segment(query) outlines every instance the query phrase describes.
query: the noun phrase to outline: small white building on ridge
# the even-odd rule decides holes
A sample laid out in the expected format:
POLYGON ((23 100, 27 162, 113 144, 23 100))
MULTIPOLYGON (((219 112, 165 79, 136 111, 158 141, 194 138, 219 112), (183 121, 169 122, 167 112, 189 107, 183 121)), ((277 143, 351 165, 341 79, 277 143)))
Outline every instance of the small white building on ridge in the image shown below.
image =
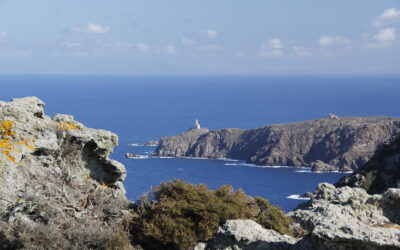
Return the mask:
POLYGON ((189 128, 192 130, 196 130, 201 128, 201 126, 198 120, 197 118, 193 126, 194 127, 189 128))

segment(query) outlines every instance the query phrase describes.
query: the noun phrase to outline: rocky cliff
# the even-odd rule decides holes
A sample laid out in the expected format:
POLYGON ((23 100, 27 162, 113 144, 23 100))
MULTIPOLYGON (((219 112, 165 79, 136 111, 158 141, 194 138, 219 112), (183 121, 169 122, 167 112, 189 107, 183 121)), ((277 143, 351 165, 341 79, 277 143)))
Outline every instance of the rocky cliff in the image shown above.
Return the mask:
POLYGON ((351 175, 343 178, 335 185, 339 187, 343 186, 360 187, 365 189, 372 194, 380 193, 389 188, 400 188, 400 135, 395 137, 390 141, 386 143, 381 147, 373 158, 351 175))
POLYGON ((122 182, 127 174, 122 164, 108 157, 118 142, 118 137, 111 132, 87 128, 82 124, 74 120, 72 116, 58 114, 51 118, 44 114, 44 102, 34 97, 14 99, 10 102, 0 102, 0 249, 24 248, 29 249, 76 249, 111 248, 117 246, 123 249, 129 245, 128 237, 122 226, 128 206, 122 182))
POLYGON ((243 160, 249 163, 268 166, 289 166, 312 167, 314 171, 352 171, 364 164, 372 157, 379 146, 400 132, 400 118, 382 117, 341 117, 331 116, 324 119, 280 125, 270 125, 254 129, 245 130, 239 129, 225 129, 210 131, 206 129, 194 130, 175 136, 161 138, 159 146, 155 150, 155 156, 190 157, 221 158, 229 158, 243 160))
POLYGON ((253 221, 249 220, 235 220, 227 221, 219 230, 215 237, 207 243, 199 243, 195 249, 278 249, 293 250, 316 249, 367 250, 400 249, 400 216, 398 212, 400 208, 400 189, 389 189, 381 195, 368 195, 364 189, 346 187, 338 188, 326 183, 321 183, 310 201, 304 208, 293 211, 287 214, 296 222, 303 226, 308 232, 303 238, 294 238, 286 235, 282 235, 272 230, 265 229, 253 221))

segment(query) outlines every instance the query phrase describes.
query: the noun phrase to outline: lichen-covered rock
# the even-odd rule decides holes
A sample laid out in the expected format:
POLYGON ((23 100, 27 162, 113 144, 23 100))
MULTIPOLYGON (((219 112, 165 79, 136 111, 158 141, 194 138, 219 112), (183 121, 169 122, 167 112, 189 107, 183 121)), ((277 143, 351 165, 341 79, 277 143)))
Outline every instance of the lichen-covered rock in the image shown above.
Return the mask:
POLYGON ((180 135, 162 138, 159 145, 155 151, 155 155, 160 156, 220 158, 229 158, 243 160, 250 163, 267 166, 289 166, 312 167, 314 171, 352 171, 364 164, 373 156, 379 146, 400 132, 400 118, 382 117, 342 117, 338 118, 328 118, 310 121, 287 124, 270 125, 248 130, 236 129, 223 129, 214 131, 200 130, 190 131, 180 135))
POLYGON ((88 128, 67 115, 56 115, 52 118, 45 115, 43 102, 34 96, 29 98, 14 99, 10 102, 0 102, 0 242, 11 247, 24 248, 90 248, 90 246, 104 246, 99 235, 103 232, 113 239, 115 233, 111 227, 126 214, 128 203, 122 183, 126 175, 125 167, 120 163, 108 157, 118 143, 118 138, 115 134, 108 131, 88 128), (101 226, 106 220, 110 230, 101 226), (82 239, 78 237, 86 237, 87 243, 82 239), (50 241, 53 236, 58 241, 50 241), (74 242, 72 235, 77 236, 74 242))
POLYGON ((399 223, 400 199, 400 189, 390 189, 381 195, 369 195, 364 189, 347 187, 337 188, 330 184, 322 183, 318 187, 306 208, 301 209, 288 213, 294 220, 299 223, 311 233, 297 244, 301 245, 305 241, 315 249, 395 249, 400 248, 400 226, 396 224, 399 223))
MULTIPOLYGON (((299 240, 286 235, 282 235, 273 230, 263 228, 261 225, 251 220, 229 220, 221 227, 220 227, 218 232, 214 239, 203 246, 203 249, 244 249, 248 250, 263 249, 292 249, 294 244, 299 240)), ((199 244, 197 249, 201 249, 199 244)))
POLYGON ((197 245, 197 249, 224 249, 228 250, 249 249, 257 249, 324 250, 334 249, 345 250, 373 250, 400 249, 400 197, 400 189, 389 189, 381 195, 369 195, 364 189, 347 187, 337 188, 327 183, 321 183, 310 201, 299 209, 288 213, 296 224, 298 223, 309 232, 303 238, 297 239, 286 235, 282 235, 272 230, 265 229, 260 225, 250 220, 235 220, 227 221, 219 230, 216 236, 209 242, 197 245))

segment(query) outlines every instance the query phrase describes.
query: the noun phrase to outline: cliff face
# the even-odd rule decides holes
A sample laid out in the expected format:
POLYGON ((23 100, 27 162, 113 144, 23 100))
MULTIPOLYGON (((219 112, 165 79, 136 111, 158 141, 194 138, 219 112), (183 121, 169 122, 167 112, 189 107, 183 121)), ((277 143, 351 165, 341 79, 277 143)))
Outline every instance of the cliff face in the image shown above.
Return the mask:
POLYGON ((44 102, 34 97, 14 99, 10 102, 0 102, 0 242, 3 248, 58 249, 84 249, 111 246, 113 240, 124 245, 124 232, 120 232, 118 225, 123 217, 128 205, 122 183, 126 174, 124 166, 115 160, 109 159, 109 155, 118 142, 118 136, 108 131, 91 129, 74 120, 72 116, 58 115, 51 118, 44 114, 44 102))
POLYGON ((336 185, 340 187, 343 186, 360 187, 366 189, 370 194, 380 193, 389 188, 400 188, 400 136, 397 136, 387 143, 383 145, 374 157, 350 176, 347 176, 341 179, 336 185))
POLYGON ((245 130, 237 129, 225 129, 213 131, 201 130, 190 131, 176 136, 161 138, 160 143, 155 152, 155 156, 190 157, 221 158, 228 158, 244 160, 248 163, 270 166, 289 166, 312 167, 314 171, 351 171, 366 163, 373 155, 379 146, 400 132, 400 118, 380 117, 345 117, 341 118, 331 117, 329 118, 296 123, 277 125, 270 125, 254 129, 245 130))

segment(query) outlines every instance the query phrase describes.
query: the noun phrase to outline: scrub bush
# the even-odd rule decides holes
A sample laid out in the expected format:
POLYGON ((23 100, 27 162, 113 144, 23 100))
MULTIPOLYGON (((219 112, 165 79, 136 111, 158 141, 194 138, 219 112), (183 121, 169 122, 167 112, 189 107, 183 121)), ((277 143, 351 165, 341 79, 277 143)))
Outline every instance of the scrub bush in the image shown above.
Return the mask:
POLYGON ((280 209, 269 204, 267 200, 260 198, 255 199, 247 195, 241 190, 234 191, 232 187, 227 185, 221 187, 215 191, 210 190, 204 185, 192 185, 180 180, 175 180, 171 182, 164 182, 152 192, 142 197, 134 209, 135 211, 131 227, 131 233, 135 244, 139 244, 146 249, 188 249, 194 246, 199 241, 205 242, 212 238, 219 228, 226 220, 239 219, 252 219, 267 228, 271 228, 286 234, 291 234, 291 226, 290 221, 280 209))

